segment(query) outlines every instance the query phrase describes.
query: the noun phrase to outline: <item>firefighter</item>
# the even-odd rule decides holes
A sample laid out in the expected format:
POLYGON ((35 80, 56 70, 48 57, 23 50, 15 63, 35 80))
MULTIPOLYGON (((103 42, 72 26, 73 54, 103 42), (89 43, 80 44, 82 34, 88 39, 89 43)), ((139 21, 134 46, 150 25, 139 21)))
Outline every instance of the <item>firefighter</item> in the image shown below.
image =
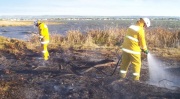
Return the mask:
POLYGON ((46 60, 48 60, 49 56, 49 53, 47 47, 48 47, 49 39, 49 33, 48 28, 46 24, 39 21, 35 21, 34 24, 34 25, 38 27, 39 33, 39 38, 41 43, 41 47, 43 55, 43 59, 46 60))
POLYGON ((150 20, 147 18, 141 18, 137 21, 136 25, 131 25, 128 29, 122 45, 122 61, 120 65, 120 78, 123 79, 125 78, 128 70, 129 65, 131 64, 133 69, 132 68, 133 74, 133 80, 138 81, 139 81, 140 77, 141 65, 141 51, 142 51, 147 54, 148 54, 148 51, 145 38, 145 33, 144 28, 146 28, 150 26, 150 20))

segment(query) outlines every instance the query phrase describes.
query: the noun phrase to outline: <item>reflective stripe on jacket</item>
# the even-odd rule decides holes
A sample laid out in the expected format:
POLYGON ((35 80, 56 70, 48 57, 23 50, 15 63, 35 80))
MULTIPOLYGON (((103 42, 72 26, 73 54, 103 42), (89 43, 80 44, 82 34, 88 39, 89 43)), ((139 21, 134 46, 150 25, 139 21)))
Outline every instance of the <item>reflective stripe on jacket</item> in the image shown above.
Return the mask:
POLYGON ((147 50, 147 48, 145 38, 144 28, 140 26, 136 25, 132 25, 128 28, 126 36, 124 39, 123 46, 122 45, 123 49, 122 50, 128 53, 136 54, 140 54, 141 50, 142 49, 147 50))
POLYGON ((41 42, 41 44, 48 44, 50 42, 48 41, 43 41, 45 42, 41 42))

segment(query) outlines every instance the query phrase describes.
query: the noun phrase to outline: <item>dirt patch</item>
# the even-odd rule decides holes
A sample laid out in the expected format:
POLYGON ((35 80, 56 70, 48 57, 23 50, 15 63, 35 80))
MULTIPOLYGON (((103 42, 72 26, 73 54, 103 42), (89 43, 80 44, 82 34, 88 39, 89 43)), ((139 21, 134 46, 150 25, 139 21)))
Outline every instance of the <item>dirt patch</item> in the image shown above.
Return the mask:
MULTIPOLYGON (((147 83, 149 76, 148 71, 147 60, 144 59, 142 68, 141 77, 141 82, 130 81, 131 75, 130 77, 131 69, 128 74, 128 78, 122 81, 118 81, 119 77, 119 66, 113 76, 106 76, 112 73, 118 60, 115 54, 107 55, 107 53, 102 52, 98 50, 77 50, 79 51, 71 50, 50 50, 50 59, 45 62, 38 58, 42 55, 32 52, 34 51, 28 51, 27 53, 20 56, 18 56, 22 58, 17 58, 17 55, 13 55, 9 53, 1 53, 0 60, 0 98, 3 99, 65 99, 125 99, 176 99, 180 99, 180 91, 178 85, 174 91, 169 89, 151 85, 147 83)), ((179 71, 176 69, 172 69, 180 65, 173 66, 174 60, 165 60, 165 63, 168 64, 170 71, 174 71, 176 75, 179 75, 179 71)), ((176 61, 178 65, 180 62, 176 61)))

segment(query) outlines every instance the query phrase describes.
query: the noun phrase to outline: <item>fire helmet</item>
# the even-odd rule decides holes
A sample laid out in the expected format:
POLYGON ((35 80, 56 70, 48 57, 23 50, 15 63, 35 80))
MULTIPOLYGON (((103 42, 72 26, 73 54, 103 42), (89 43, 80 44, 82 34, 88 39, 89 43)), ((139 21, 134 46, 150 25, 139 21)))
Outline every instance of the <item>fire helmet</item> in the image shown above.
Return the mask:
POLYGON ((147 27, 149 27, 151 23, 150 24, 150 19, 148 18, 142 18, 147 27))
POLYGON ((35 20, 37 21, 34 21, 34 25, 37 26, 39 26, 37 25, 41 22, 39 20, 35 20))

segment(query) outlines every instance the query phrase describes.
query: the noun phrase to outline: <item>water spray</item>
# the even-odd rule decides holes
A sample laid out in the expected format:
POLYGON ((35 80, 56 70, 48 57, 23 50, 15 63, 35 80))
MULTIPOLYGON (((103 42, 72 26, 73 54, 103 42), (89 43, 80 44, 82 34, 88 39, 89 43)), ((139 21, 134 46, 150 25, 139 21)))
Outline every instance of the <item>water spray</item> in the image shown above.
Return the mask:
POLYGON ((179 88, 178 85, 180 85, 180 84, 176 83, 175 84, 175 79, 177 80, 178 79, 180 80, 178 77, 176 78, 174 78, 170 72, 168 72, 164 69, 165 65, 166 64, 164 64, 159 60, 152 55, 154 54, 148 53, 147 58, 148 58, 149 74, 149 84, 154 85, 160 87, 164 87, 170 89, 174 89, 179 88))

